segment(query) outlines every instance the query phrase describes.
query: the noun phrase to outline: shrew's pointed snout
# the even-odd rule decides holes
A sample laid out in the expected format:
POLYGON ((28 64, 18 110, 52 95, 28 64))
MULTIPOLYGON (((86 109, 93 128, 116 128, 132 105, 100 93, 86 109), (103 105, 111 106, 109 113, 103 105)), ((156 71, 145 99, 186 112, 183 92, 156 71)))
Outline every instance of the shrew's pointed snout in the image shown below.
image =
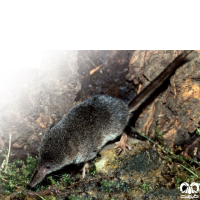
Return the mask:
POLYGON ((29 184, 32 188, 33 187, 37 184, 42 181, 42 179, 46 176, 48 169, 43 167, 40 167, 40 168, 37 166, 33 174, 29 184))

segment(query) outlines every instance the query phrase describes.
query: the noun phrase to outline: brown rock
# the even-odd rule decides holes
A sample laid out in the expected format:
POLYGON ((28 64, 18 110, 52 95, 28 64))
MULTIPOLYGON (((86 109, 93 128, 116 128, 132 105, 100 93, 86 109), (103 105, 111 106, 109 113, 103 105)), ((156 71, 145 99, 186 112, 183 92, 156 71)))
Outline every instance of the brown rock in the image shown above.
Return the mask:
POLYGON ((23 141, 20 137, 17 141, 12 144, 12 147, 15 148, 19 149, 24 147, 25 143, 25 141, 23 141))

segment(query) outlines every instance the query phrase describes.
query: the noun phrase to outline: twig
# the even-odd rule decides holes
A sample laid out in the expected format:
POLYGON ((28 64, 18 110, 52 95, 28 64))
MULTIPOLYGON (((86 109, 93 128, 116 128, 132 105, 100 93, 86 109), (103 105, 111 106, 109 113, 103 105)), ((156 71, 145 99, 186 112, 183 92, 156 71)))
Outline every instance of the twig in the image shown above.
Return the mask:
POLYGON ((96 67, 90 71, 90 75, 94 74, 96 71, 100 69, 103 65, 102 64, 96 67))
POLYGON ((6 158, 6 162, 5 171, 6 172, 8 164, 10 152, 11 146, 11 130, 9 133, 9 145, 8 154, 6 158))

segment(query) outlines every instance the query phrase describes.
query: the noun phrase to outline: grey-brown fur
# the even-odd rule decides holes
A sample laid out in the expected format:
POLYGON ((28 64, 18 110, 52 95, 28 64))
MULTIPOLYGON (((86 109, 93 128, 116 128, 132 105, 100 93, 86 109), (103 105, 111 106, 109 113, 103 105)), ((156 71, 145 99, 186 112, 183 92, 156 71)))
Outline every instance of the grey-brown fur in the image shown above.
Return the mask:
POLYGON ((162 78, 157 78, 138 95, 135 99, 130 102, 128 107, 122 100, 105 95, 100 95, 94 96, 88 99, 71 109, 61 121, 57 125, 50 129, 47 129, 42 139, 38 163, 29 185, 33 186, 42 180, 45 175, 57 170, 68 164, 85 162, 95 157, 104 144, 122 134, 123 131, 128 122, 130 112, 136 109, 146 97, 152 93, 154 89, 158 87, 180 64, 180 62, 192 51, 185 51, 175 59, 160 76, 162 78))
POLYGON ((43 155, 50 152, 50 159, 52 155, 54 155, 52 160, 49 160, 51 164, 55 163, 55 165, 63 159, 67 164, 84 162, 91 159, 95 157, 97 153, 106 142, 115 138, 120 135, 127 124, 129 115, 128 107, 124 102, 119 99, 114 98, 110 96, 104 95, 96 95, 83 102, 71 109, 61 121, 44 135, 41 145, 40 156, 39 162, 43 165, 47 163, 47 156, 43 160, 43 155), (54 148, 51 148, 53 144, 54 148))
POLYGON ((71 109, 61 121, 57 125, 50 129, 47 129, 42 139, 41 144, 39 156, 38 165, 30 183, 31 186, 38 182, 37 179, 42 176, 43 178, 43 174, 37 175, 41 168, 49 165, 51 167, 44 173, 46 174, 59 169, 66 165, 73 163, 78 163, 85 162, 95 157, 98 152, 104 144, 122 134, 123 129, 124 129, 128 122, 129 117, 128 106, 121 100, 110 96, 104 95, 97 95, 90 98, 71 109))

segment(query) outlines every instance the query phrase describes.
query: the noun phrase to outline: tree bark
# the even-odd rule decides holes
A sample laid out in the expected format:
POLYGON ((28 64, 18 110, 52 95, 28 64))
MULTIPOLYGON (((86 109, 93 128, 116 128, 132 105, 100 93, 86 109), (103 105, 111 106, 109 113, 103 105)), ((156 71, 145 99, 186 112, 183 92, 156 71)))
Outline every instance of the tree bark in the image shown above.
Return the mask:
MULTIPOLYGON (((195 51, 188 56, 186 62, 176 70, 176 72, 170 77, 169 81, 167 81, 153 94, 151 96, 143 106, 136 120, 135 127, 137 130, 153 139, 155 136, 155 126, 161 133, 162 131, 164 140, 167 146, 176 151, 176 149, 184 149, 185 155, 189 155, 193 157, 197 156, 197 150, 199 141, 198 136, 196 130, 200 125, 200 56, 199 51, 195 51)), ((137 94, 147 85, 178 55, 183 51, 135 51, 132 56, 130 62, 129 74, 127 75, 127 79, 134 82, 138 87, 137 94)))

